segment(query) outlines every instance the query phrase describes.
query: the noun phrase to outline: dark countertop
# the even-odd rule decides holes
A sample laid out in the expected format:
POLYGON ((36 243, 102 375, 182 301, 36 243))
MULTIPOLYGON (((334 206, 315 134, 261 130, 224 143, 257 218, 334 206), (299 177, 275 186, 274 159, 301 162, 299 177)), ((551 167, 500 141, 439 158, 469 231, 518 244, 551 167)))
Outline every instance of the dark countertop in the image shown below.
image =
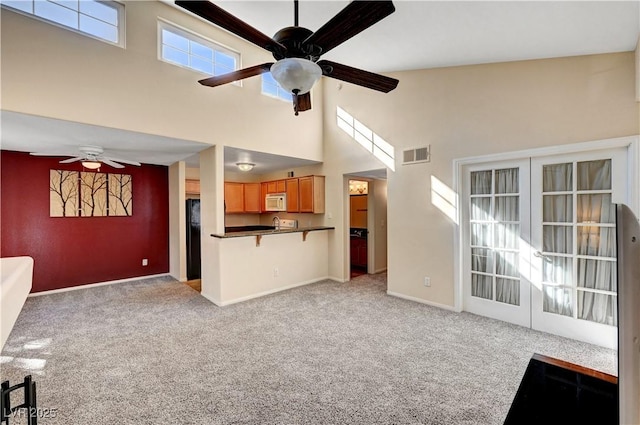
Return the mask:
POLYGON ((240 231, 228 232, 224 234, 211 234, 212 237, 221 238, 231 238, 253 236, 258 236, 278 234, 287 233, 299 233, 315 231, 327 230, 331 230, 335 229, 334 227, 322 226, 313 226, 311 227, 285 228, 277 230, 273 229, 261 230, 244 231, 240 231))

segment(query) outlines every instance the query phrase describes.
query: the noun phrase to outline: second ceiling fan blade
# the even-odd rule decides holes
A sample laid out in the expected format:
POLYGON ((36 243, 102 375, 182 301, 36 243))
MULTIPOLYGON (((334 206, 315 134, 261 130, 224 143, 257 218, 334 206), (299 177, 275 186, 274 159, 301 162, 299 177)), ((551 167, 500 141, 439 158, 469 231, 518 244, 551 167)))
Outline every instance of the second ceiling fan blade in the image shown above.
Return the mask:
POLYGON ((199 80, 199 83, 203 85, 213 87, 222 85, 247 78, 259 75, 269 71, 273 63, 263 63, 265 64, 258 65, 232 72, 199 80))
POLYGON ((58 162, 64 164, 65 164, 74 162, 86 160, 85 159, 84 157, 73 157, 75 158, 71 158, 64 160, 58 162))
POLYGON ((104 158, 100 161, 114 168, 124 168, 124 166, 113 161, 109 159, 104 158))
POLYGON ((345 65, 326 60, 322 60, 317 63, 322 69, 325 76, 365 87, 371 89, 387 93, 397 87, 399 81, 396 79, 345 65))
POLYGON ((392 1, 388 0, 382 1, 353 1, 324 25, 306 39, 303 43, 305 45, 313 45, 318 46, 322 49, 320 54, 324 54, 335 47, 380 21, 395 11, 392 1))
POLYGON ((208 1, 183 1, 177 0, 175 4, 228 31, 248 41, 273 53, 278 53, 282 54, 287 51, 286 47, 265 34, 229 13, 223 9, 208 1))
POLYGON ((110 165, 107 161, 118 162, 119 162, 130 165, 139 166, 141 165, 141 163, 136 161, 128 160, 119 158, 109 157, 102 157, 101 160, 106 163, 110 165))

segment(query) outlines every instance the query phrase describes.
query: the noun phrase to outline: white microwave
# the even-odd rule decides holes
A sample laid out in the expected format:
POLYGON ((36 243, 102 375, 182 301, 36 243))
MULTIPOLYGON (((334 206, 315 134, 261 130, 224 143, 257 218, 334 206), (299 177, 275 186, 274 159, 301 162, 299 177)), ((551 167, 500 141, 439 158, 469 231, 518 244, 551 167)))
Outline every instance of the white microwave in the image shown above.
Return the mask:
POLYGON ((267 194, 265 200, 265 211, 286 211, 286 193, 277 193, 275 194, 267 194))

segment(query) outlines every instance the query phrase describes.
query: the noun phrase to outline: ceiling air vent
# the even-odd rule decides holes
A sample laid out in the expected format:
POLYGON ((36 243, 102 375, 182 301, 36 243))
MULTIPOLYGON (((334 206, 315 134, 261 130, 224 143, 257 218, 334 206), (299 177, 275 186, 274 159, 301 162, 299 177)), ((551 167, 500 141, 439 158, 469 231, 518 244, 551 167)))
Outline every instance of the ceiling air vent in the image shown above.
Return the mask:
POLYGON ((413 164, 417 163, 430 162, 430 144, 429 146, 418 148, 409 149, 403 151, 403 165, 413 164))

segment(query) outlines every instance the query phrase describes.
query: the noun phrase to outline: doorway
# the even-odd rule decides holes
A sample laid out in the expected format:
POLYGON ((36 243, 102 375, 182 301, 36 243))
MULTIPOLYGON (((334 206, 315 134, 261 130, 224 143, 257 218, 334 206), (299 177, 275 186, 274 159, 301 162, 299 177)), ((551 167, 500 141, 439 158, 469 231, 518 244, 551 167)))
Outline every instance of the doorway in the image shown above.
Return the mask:
POLYGON ((369 182, 362 180, 349 180, 349 212, 350 260, 350 278, 354 278, 368 273, 368 236, 369 232, 368 227, 369 182))
POLYGON ((461 193, 462 297, 464 310, 529 327, 534 329, 615 349, 617 345, 617 310, 615 218, 615 203, 627 202, 628 193, 638 188, 627 187, 628 176, 627 149, 621 148, 493 162, 479 163, 463 167, 461 193))

